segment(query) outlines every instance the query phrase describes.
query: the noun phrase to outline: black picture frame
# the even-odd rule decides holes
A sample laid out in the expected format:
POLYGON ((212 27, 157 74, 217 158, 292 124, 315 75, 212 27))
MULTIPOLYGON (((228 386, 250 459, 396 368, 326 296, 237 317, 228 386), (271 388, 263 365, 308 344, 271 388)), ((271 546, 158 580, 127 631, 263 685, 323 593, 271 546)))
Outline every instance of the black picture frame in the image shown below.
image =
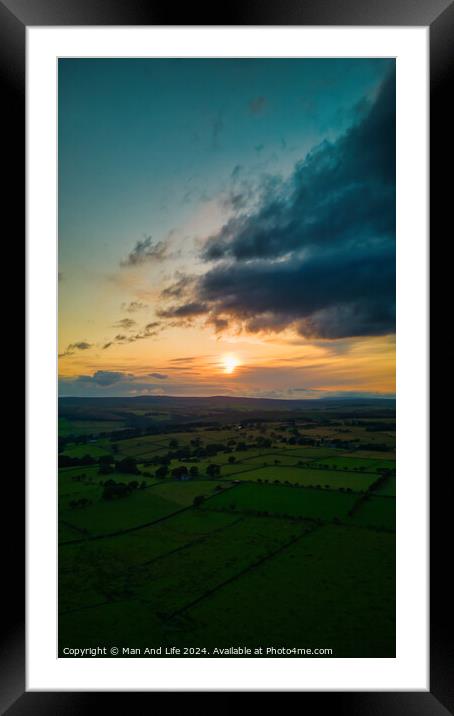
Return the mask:
MULTIPOLYGON (((5 160, 6 194, 3 216, 8 219, 20 265, 24 259, 25 205, 25 141, 26 28, 30 26, 119 25, 327 25, 430 26, 430 169, 431 203, 430 234, 439 251, 431 251, 431 265, 440 258, 435 286, 431 292, 431 324, 437 325, 449 298, 448 262, 443 260, 443 239, 450 235, 450 188, 452 181, 444 173, 451 168, 452 119, 447 110, 454 51, 454 2, 450 0, 381 0, 380 4, 367 0, 280 0, 279 4, 268 0, 245 0, 222 7, 219 12, 190 4, 180 8, 151 1, 134 0, 0 0, 0 72, 3 102, 3 147, 9 157, 5 160)), ((431 489, 431 552, 430 692, 298 692, 302 708, 329 708, 342 715, 383 714, 440 715, 454 712, 454 651, 449 636, 452 619, 452 596, 446 582, 452 567, 449 525, 452 512, 452 486, 447 462, 442 489, 431 489)), ((18 462, 15 469, 15 479, 8 483, 8 538, 4 540, 3 561, 4 586, 2 593, 4 603, 0 649, 0 712, 16 716, 24 714, 81 714, 99 709, 99 692, 25 692, 25 600, 23 558, 25 542, 24 518, 25 490, 18 462)), ((153 693, 120 693, 102 692, 103 699, 114 697, 116 706, 140 713, 139 699, 151 699, 153 693)), ((449 423, 437 419, 431 399, 431 411, 436 429, 436 444, 449 445, 449 423)), ((432 397, 446 390, 441 372, 434 369, 431 382, 432 397)), ((431 457, 431 472, 436 478, 435 461, 431 457)), ((20 433, 21 417, 13 429, 20 433)))

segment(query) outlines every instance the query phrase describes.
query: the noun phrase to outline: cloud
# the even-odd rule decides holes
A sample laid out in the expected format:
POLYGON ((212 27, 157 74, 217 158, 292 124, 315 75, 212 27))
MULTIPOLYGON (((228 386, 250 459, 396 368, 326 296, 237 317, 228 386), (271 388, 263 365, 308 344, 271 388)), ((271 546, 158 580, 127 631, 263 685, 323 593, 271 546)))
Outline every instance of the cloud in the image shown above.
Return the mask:
POLYGON ((248 332, 278 332, 290 327, 302 336, 312 339, 335 339, 392 334, 395 330, 395 76, 393 72, 383 83, 375 101, 348 131, 334 142, 324 142, 310 152, 303 161, 297 163, 289 179, 284 182, 278 177, 268 177, 256 209, 233 216, 218 233, 207 240, 202 251, 203 261, 214 265, 191 284, 182 304, 160 312, 163 317, 206 314, 208 321, 222 331, 222 322, 236 323, 248 332))
POLYGON ((199 356, 191 356, 187 357, 182 357, 171 359, 170 358, 170 363, 191 363, 197 360, 199 356))
POLYGON ((129 313, 134 313, 145 309, 149 306, 148 305, 139 301, 132 301, 128 304, 124 302, 121 306, 121 309, 129 313))
POLYGON ((244 176, 244 171, 241 165, 236 164, 229 177, 229 186, 218 198, 220 204, 223 209, 230 210, 234 212, 239 212, 252 204, 256 196, 257 188, 251 181, 244 176))
POLYGON ((142 240, 137 242, 133 250, 128 254, 127 258, 120 262, 120 266, 125 267, 131 267, 154 262, 160 263, 169 257, 169 249, 167 241, 161 240, 153 244, 151 235, 142 240))
POLYGON ((149 395, 161 395, 165 394, 177 396, 182 395, 196 395, 201 392, 206 395, 215 395, 219 389, 219 384, 207 382, 201 386, 195 383, 192 376, 184 377, 182 382, 169 380, 163 386, 164 374, 137 375, 121 371, 98 370, 91 375, 80 375, 72 377, 59 377, 59 396, 126 396, 149 395))
POLYGON ((147 324, 142 331, 139 332, 132 335, 124 336, 121 337, 121 340, 129 343, 146 338, 157 335, 159 331, 157 330, 161 323, 157 321, 154 321, 147 324))
POLYGON ((58 354, 59 358, 73 355, 77 351, 84 351, 89 349, 93 347, 93 345, 85 341, 80 341, 68 345, 66 349, 63 353, 58 354))
POLYGON ((136 325, 136 321, 132 319, 128 318, 125 318, 120 320, 116 323, 114 325, 125 329, 129 329, 135 326, 136 325))
POLYGON ((195 279, 193 277, 189 276, 177 271, 175 276, 175 280, 173 284, 166 288, 161 292, 161 297, 165 299, 168 298, 179 298, 183 296, 191 284, 193 284, 195 279))
POLYGON ((198 302, 191 302, 183 305, 170 307, 170 308, 157 311, 157 316, 165 318, 182 318, 182 319, 195 317, 203 314, 207 312, 208 308, 207 304, 198 302))
POLYGON ((112 371, 98 370, 92 376, 84 375, 79 376, 76 381, 80 383, 93 383, 99 386, 109 386, 122 380, 129 375, 121 372, 112 371))
MULTIPOLYGON (((116 335, 102 346, 103 350, 107 349, 115 344, 127 344, 158 335, 161 325, 160 321, 153 321, 145 325, 145 326, 142 330, 134 333, 125 334, 121 333, 116 335)), ((129 329, 136 325, 136 322, 129 319, 123 319, 116 324, 124 328, 129 329)))
POLYGON ((263 113, 267 106, 267 99, 263 96, 259 96, 254 98, 249 102, 248 106, 250 114, 257 115, 263 113))
POLYGON ((395 234, 395 75, 389 77, 383 85, 375 103, 361 121, 334 143, 324 141, 297 164, 289 180, 279 188, 278 184, 268 192, 258 211, 234 217, 215 235, 208 240, 204 254, 206 261, 228 256, 238 261, 245 261, 255 258, 274 258, 307 248, 323 248, 341 242, 351 242, 352 246, 378 237, 394 241, 395 234))
POLYGON ((214 326, 215 333, 219 333, 226 330, 229 326, 229 322, 228 319, 216 316, 209 316, 207 320, 207 324, 214 326))
POLYGON ((395 331, 395 259, 393 247, 380 245, 374 248, 369 247, 351 252, 340 250, 316 254, 305 259, 276 262, 255 262, 215 267, 198 281, 197 290, 200 306, 209 306, 213 317, 222 316, 240 320, 248 332, 280 331, 292 325, 301 335, 312 338, 339 338, 352 336, 385 334, 395 331))
POLYGON ((164 380, 168 379, 168 375, 157 372, 154 372, 149 374, 148 373, 149 377, 154 378, 160 380, 164 380))
POLYGON ((73 349, 82 350, 87 350, 91 348, 92 346, 93 345, 85 341, 79 341, 68 346, 68 350, 75 350, 73 349))

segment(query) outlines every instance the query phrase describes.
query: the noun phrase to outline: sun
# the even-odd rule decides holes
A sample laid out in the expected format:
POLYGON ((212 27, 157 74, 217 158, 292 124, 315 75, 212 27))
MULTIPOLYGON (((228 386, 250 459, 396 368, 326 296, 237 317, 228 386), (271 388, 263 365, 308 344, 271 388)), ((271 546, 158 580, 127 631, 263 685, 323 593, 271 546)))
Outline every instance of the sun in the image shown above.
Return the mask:
POLYGON ((235 356, 231 355, 225 355, 222 360, 222 364, 224 368, 224 373, 229 374, 233 374, 235 370, 240 364, 238 360, 235 356))

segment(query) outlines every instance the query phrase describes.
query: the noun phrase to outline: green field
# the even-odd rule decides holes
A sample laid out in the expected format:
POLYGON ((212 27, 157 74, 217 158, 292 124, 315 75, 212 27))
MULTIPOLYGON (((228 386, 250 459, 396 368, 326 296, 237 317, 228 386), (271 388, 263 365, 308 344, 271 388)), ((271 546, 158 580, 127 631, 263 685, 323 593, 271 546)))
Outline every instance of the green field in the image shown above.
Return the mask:
POLYGON ((329 521, 335 518, 345 518, 359 497, 355 494, 348 494, 328 490, 267 485, 243 484, 218 494, 203 505, 204 509, 214 509, 238 512, 265 512, 271 515, 284 516, 295 518, 319 519, 329 521))
MULTIPOLYGON (((196 427, 171 426, 172 408, 156 415, 142 406, 133 411, 134 419, 153 423, 152 435, 128 427, 127 409, 121 402, 121 420, 111 403, 93 419, 60 418, 61 455, 72 458, 76 465, 59 469, 59 648, 98 645, 223 647, 240 644, 251 646, 271 644, 288 647, 332 647, 334 657, 395 656, 395 476, 391 476, 376 485, 381 468, 394 469, 392 435, 367 431, 365 427, 346 427, 324 410, 319 426, 316 411, 310 423, 271 417, 240 426, 238 420, 218 426, 212 413, 196 427), (184 480, 174 479, 173 469, 197 467, 197 476, 184 480), (112 458, 107 474, 103 474, 99 460, 108 454, 112 458), (219 465, 219 475, 209 477, 209 465, 219 465), (352 450, 348 438, 368 449, 352 450), (133 467, 120 463, 125 457, 133 459, 133 467), (96 464, 81 465, 88 454, 96 464), (293 444, 302 437, 314 444, 293 444)), ((79 401, 73 409, 78 416, 83 412, 79 401)))
POLYGON ((277 521, 270 518, 258 521, 250 518, 219 514, 190 511, 148 528, 113 538, 63 547, 67 566, 60 589, 67 596, 66 602, 61 604, 61 613, 78 608, 85 609, 110 595, 114 601, 120 598, 125 576, 129 577, 128 586, 135 598, 141 598, 146 602, 152 598, 156 608, 170 614, 243 569, 272 554, 283 545, 290 543, 297 536, 312 528, 304 524, 293 525, 287 521, 277 521))
POLYGON ((111 421, 113 420, 70 420, 63 417, 59 417, 58 426, 59 424, 59 435, 64 436, 68 435, 81 436, 86 435, 110 433, 114 431, 123 429, 126 425, 124 421, 120 420, 111 421))
POLYGON ((130 529, 138 526, 147 524, 171 514, 181 509, 181 504, 162 497, 154 493, 152 488, 141 491, 138 491, 125 498, 109 501, 97 501, 83 509, 72 509, 63 507, 60 511, 60 519, 77 528, 86 530, 88 534, 93 536, 130 529))
POLYGON ((341 472, 307 468, 301 467, 297 468, 288 466, 274 466, 272 467, 261 467, 255 470, 243 472, 232 476, 232 478, 248 481, 256 481, 260 480, 272 483, 276 481, 307 486, 319 486, 337 490, 341 488, 348 488, 358 492, 367 490, 376 478, 373 474, 360 474, 349 472, 341 472))
MULTIPOLYGON (((61 643, 96 645, 100 643, 133 645, 139 647, 169 643, 179 646, 191 644, 213 648, 220 645, 241 644, 256 646, 263 644, 262 629, 266 623, 266 643, 292 648, 296 645, 332 647, 335 656, 381 657, 394 655, 395 637, 393 597, 395 587, 394 537, 384 533, 364 532, 360 541, 355 528, 328 526, 311 530, 305 527, 299 535, 285 529, 287 523, 250 518, 212 532, 207 538, 135 570, 132 579, 118 577, 118 564, 108 562, 111 569, 104 567, 101 578, 95 570, 82 597, 86 602, 79 608, 74 600, 59 616, 61 643), (285 608, 279 606, 285 593, 285 608)), ((77 577, 79 583, 88 576, 84 572, 77 577)), ((105 555, 100 562, 106 564, 105 555)))
POLYGON ((66 449, 63 454, 70 457, 81 457, 88 456, 96 458, 110 454, 110 442, 98 440, 95 444, 89 444, 75 445, 66 449))
POLYGON ((135 480, 146 483, 147 487, 158 483, 159 480, 142 475, 138 476, 119 472, 111 475, 100 475, 98 466, 85 466, 81 467, 67 468, 59 470, 59 501, 60 507, 67 507, 70 500, 80 497, 84 497, 99 500, 103 490, 102 483, 112 477, 117 482, 125 484, 135 480))
POLYGON ((153 494, 164 498, 182 506, 188 506, 192 504, 195 497, 200 495, 208 497, 214 494, 216 490, 224 484, 218 481, 202 480, 193 480, 188 482, 169 481, 160 483, 152 488, 153 494))
POLYGON ((353 524, 371 528, 380 528, 390 530, 395 530, 396 512, 394 499, 390 497, 372 496, 363 502, 350 520, 353 524))
POLYGON ((392 656, 395 652, 394 598, 395 588, 395 544, 393 535, 364 532, 359 540, 355 528, 328 526, 314 530, 274 558, 267 561, 188 610, 185 615, 187 623, 197 625, 188 632, 196 643, 204 637, 204 624, 214 624, 209 636, 210 643, 243 643, 260 645, 261 625, 266 624, 266 643, 292 647, 298 644, 331 646, 337 658, 354 654, 359 657, 392 656), (224 614, 224 619, 216 620, 216 614, 224 614), (282 605, 282 594, 287 595, 282 605))
POLYGON ((65 565, 60 574, 60 610, 62 614, 69 609, 82 608, 99 601, 103 595, 113 594, 126 575, 141 567, 145 568, 151 561, 167 557, 176 550, 182 549, 206 539, 211 532, 223 530, 238 520, 238 516, 189 510, 178 514, 151 526, 114 536, 96 540, 86 540, 82 542, 64 544, 60 545, 61 557, 65 565))

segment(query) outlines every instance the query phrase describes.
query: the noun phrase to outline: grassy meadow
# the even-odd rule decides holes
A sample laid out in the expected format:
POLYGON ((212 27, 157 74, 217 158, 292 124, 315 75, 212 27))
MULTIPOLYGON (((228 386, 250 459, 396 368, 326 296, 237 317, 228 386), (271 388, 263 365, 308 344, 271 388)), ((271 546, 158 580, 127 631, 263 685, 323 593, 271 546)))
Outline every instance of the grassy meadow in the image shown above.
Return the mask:
POLYGON ((99 421, 91 404, 71 412, 71 406, 61 402, 59 460, 59 656, 66 656, 64 650, 98 646, 124 646, 136 648, 199 647, 201 657, 213 655, 213 649, 239 645, 252 647, 331 648, 333 657, 393 657, 395 653, 395 465, 393 439, 389 429, 394 407, 356 406, 306 407, 280 413, 249 408, 236 411, 218 406, 217 418, 192 405, 191 420, 171 411, 157 420, 141 407, 135 412, 132 398, 129 417, 124 407, 99 421), (377 412, 386 416, 387 432, 376 430, 377 412), (368 420, 375 424, 369 434, 368 420))

